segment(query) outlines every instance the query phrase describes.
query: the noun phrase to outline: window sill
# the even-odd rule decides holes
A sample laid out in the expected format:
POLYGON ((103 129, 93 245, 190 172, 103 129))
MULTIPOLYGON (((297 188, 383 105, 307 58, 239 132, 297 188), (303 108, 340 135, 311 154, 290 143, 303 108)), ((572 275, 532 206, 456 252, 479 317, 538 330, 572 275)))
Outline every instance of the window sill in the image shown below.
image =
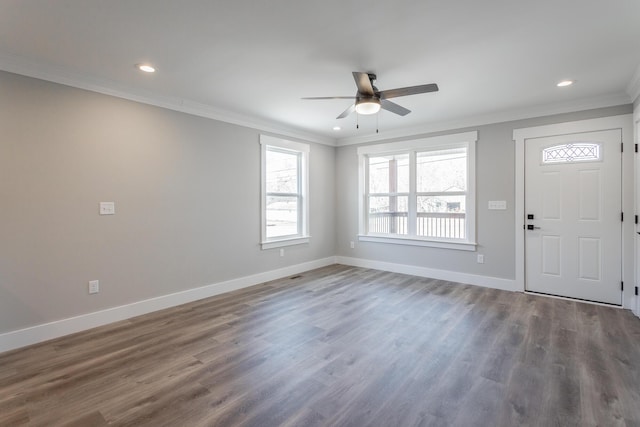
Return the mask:
POLYGON ((459 250, 468 251, 475 251, 476 249, 477 243, 464 241, 465 242, 458 242, 447 240, 428 240, 405 237, 397 237, 365 235, 358 235, 358 241, 404 245, 410 246, 433 247, 438 248, 459 250))
POLYGON ((286 238, 261 242, 261 248, 262 250, 296 245, 309 243, 310 239, 310 236, 305 236, 299 237, 286 238))

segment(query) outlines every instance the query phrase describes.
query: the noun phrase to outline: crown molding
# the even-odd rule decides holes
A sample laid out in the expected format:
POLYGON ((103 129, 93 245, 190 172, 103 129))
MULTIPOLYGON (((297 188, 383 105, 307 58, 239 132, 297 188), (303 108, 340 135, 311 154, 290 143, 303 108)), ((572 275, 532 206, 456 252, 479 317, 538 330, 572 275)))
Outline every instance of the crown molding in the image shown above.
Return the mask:
POLYGON ((640 97, 640 65, 636 70, 632 79, 626 89, 626 93, 619 93, 600 97, 584 99, 561 104, 543 105, 451 120, 430 123, 420 126, 392 130, 378 134, 343 138, 331 138, 284 125, 216 108, 212 106, 186 99, 162 96, 141 89, 119 84, 113 81, 93 77, 78 73, 62 67, 42 64, 18 56, 0 53, 0 70, 48 81, 141 103, 250 128, 273 134, 331 146, 344 146, 413 136, 423 134, 446 131, 490 124, 598 108, 602 108, 632 103, 640 97))
POLYGON ((0 53, 0 70, 107 95, 206 118, 250 128, 269 133, 303 140, 330 146, 337 146, 337 140, 329 138, 277 123, 264 120, 219 109, 209 105, 185 99, 163 96, 105 79, 101 79, 78 73, 62 67, 30 61, 18 56, 0 53))
POLYGON ((627 93, 630 97, 632 102, 634 102, 639 99, 640 95, 640 64, 639 64, 630 82, 627 87, 627 93))
POLYGON ((583 99, 567 103, 542 105, 515 110, 510 110, 489 114, 431 123, 415 127, 392 130, 373 135, 368 135, 338 139, 337 146, 345 146, 408 137, 431 133, 455 130, 485 125, 546 116, 600 108, 610 107, 632 103, 627 93, 618 93, 601 97, 583 99))

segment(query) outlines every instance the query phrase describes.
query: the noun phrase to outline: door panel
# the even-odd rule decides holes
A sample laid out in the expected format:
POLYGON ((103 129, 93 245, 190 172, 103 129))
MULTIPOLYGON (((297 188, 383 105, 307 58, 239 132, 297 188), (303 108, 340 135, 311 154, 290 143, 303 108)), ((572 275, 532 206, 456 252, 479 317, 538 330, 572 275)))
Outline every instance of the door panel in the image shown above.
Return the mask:
POLYGON ((596 280, 601 280, 600 267, 602 263, 600 247, 600 238, 587 238, 583 237, 579 239, 579 279, 596 280))
POLYGON ((527 219, 526 223, 530 228, 525 233, 525 270, 526 289, 530 291, 615 304, 621 304, 621 206, 621 156, 620 147, 621 135, 619 130, 604 131, 530 139, 525 142, 525 214, 533 215, 533 219, 527 219))
POLYGON ((561 240, 560 236, 542 235, 542 273, 546 275, 561 276, 561 240))
POLYGON ((600 219, 601 197, 601 191, 600 170, 581 170, 579 173, 579 220, 586 221, 586 220, 599 221, 600 219))
POLYGON ((543 186, 541 187, 547 190, 542 193, 542 218, 548 220, 557 220, 561 219, 562 182, 560 173, 554 171, 550 172, 542 172, 543 186))

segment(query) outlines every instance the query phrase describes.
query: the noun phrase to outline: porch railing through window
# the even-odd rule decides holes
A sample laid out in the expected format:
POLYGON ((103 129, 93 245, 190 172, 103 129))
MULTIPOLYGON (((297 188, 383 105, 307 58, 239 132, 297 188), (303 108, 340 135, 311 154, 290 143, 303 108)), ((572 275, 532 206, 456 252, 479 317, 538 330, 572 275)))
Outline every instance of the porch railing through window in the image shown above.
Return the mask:
MULTIPOLYGON (((432 212, 428 213, 417 213, 416 234, 419 236, 428 237, 458 239, 466 239, 466 232, 465 213, 445 212, 432 212)), ((407 212, 382 212, 382 213, 369 213, 369 233, 394 234, 402 235, 407 234, 407 212)))

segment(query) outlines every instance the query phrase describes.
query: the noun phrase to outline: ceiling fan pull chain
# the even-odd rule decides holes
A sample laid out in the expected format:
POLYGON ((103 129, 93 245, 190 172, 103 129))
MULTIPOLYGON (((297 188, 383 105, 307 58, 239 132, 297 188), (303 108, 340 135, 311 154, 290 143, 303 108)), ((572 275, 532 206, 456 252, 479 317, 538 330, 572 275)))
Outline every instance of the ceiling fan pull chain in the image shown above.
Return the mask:
POLYGON ((356 129, 359 129, 359 115, 356 111, 356 129))
POLYGON ((379 113, 380 112, 376 113, 376 134, 380 133, 379 132, 379 113))

